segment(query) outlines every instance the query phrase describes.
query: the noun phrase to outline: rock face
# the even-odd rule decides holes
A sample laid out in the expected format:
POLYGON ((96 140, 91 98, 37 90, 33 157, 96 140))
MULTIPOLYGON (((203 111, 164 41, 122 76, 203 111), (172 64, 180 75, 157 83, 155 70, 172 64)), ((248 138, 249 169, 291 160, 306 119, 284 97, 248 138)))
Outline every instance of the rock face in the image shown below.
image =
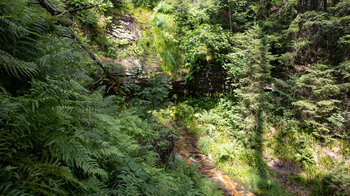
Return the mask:
POLYGON ((136 59, 123 59, 118 62, 118 64, 124 67, 125 69, 124 71, 129 74, 135 74, 143 71, 144 67, 144 63, 138 59, 134 58, 136 59))
POLYGON ((109 37, 115 41, 120 45, 125 45, 129 44, 133 42, 140 37, 140 34, 137 27, 138 23, 133 17, 129 15, 124 15, 126 16, 121 16, 117 18, 113 18, 112 23, 112 25, 107 29, 107 33, 109 37))

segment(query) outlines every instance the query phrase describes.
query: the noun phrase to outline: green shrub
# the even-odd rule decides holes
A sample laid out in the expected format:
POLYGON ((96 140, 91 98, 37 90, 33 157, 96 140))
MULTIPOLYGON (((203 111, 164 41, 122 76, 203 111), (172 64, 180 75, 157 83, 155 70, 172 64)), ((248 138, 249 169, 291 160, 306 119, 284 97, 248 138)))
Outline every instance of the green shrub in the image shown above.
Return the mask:
POLYGON ((103 54, 108 57, 116 57, 116 45, 113 40, 105 36, 97 36, 94 41, 99 45, 101 51, 103 51, 103 54))
POLYGON ((98 17, 96 13, 92 11, 88 10, 83 10, 78 13, 78 17, 80 21, 84 24, 89 26, 92 27, 96 26, 98 21, 98 17))
POLYGON ((188 79, 193 79, 193 74, 205 68, 207 68, 216 64, 223 64, 225 60, 225 54, 231 53, 231 49, 229 34, 222 29, 219 25, 213 26, 215 25, 202 24, 193 30, 187 32, 181 43, 180 47, 184 54, 184 67, 188 69, 190 73, 185 77, 188 79))
POLYGON ((321 182, 322 184, 322 189, 318 191, 320 195, 329 195, 346 196, 350 194, 350 174, 348 173, 349 169, 349 168, 342 167, 338 167, 338 168, 333 169, 333 171, 323 177, 321 182))
POLYGON ((172 87, 169 83, 166 77, 159 75, 154 74, 156 75, 152 75, 148 76, 150 77, 148 81, 149 82, 149 86, 141 89, 135 89, 135 93, 134 94, 138 97, 133 100, 133 101, 139 105, 142 106, 153 108, 155 108, 161 104, 158 104, 164 102, 168 95, 169 91, 172 87))

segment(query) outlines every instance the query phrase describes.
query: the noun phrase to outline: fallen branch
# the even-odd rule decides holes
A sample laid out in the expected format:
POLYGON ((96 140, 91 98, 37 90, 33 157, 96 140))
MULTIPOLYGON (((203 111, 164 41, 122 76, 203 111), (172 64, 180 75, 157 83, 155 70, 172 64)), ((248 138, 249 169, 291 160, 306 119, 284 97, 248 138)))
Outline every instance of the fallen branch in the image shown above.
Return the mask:
POLYGON ((95 64, 97 64, 104 72, 104 74, 105 72, 108 76, 109 74, 108 70, 107 70, 102 62, 88 47, 84 44, 83 43, 79 36, 76 35, 72 29, 71 31, 72 35, 77 42, 81 45, 84 50, 86 50, 89 55, 95 62, 95 64))
POLYGON ((61 17, 68 13, 72 13, 87 9, 90 9, 98 6, 98 3, 97 5, 93 5, 81 7, 70 10, 65 10, 61 13, 56 16, 61 17))
MULTIPOLYGON (((95 5, 78 8, 71 10, 66 10, 62 12, 59 12, 52 4, 47 1, 49 0, 38 0, 39 4, 44 8, 53 16, 57 16, 61 19, 57 22, 63 26, 70 28, 72 24, 60 18, 67 13, 81 11, 79 10, 88 9, 98 6, 99 5, 95 5)), ((79 36, 75 34, 73 30, 71 28, 71 33, 74 39, 81 45, 84 50, 86 50, 90 57, 94 60, 96 65, 97 65, 103 70, 104 74, 108 77, 110 77, 110 73, 109 72, 104 65, 100 59, 83 43, 79 36)))
POLYGON ((44 8, 52 15, 55 15, 60 12, 50 3, 46 0, 38 0, 39 4, 44 8))

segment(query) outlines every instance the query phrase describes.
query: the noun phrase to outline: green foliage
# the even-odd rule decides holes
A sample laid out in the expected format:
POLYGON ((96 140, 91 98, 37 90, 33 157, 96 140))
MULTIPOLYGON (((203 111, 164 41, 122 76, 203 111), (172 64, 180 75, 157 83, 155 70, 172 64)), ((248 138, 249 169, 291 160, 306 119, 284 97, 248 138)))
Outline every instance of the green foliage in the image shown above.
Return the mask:
POLYGON ((157 106, 160 106, 159 103, 163 102, 168 95, 169 89, 173 88, 172 87, 167 80, 167 78, 163 76, 155 75, 151 75, 148 81, 149 82, 149 86, 145 88, 139 89, 134 89, 136 90, 135 95, 137 96, 133 101, 138 105, 143 106, 147 108, 157 108, 157 106))
POLYGON ((283 160, 291 161, 297 163, 301 163, 304 168, 308 168, 313 166, 316 161, 314 150, 316 144, 314 139, 311 134, 301 131, 298 122, 293 120, 287 120, 283 119, 278 123, 281 129, 271 137, 267 138, 268 141, 266 145, 273 149, 274 155, 283 160))
MULTIPOLYGON (((334 167, 337 160, 329 159, 319 154, 319 144, 324 149, 327 142, 348 138, 349 131, 349 73, 348 64, 349 56, 349 1, 339 3, 334 7, 329 7, 328 12, 317 11, 300 12, 305 6, 298 1, 230 1, 211 3, 212 10, 206 8, 210 1, 193 2, 161 1, 155 10, 169 16, 174 15, 177 27, 176 36, 183 55, 183 67, 187 69, 187 79, 193 79, 195 72, 205 72, 206 67, 218 65, 226 69, 233 86, 237 104, 227 109, 218 109, 222 103, 211 97, 202 104, 203 98, 196 99, 186 98, 187 102, 175 106, 175 112, 199 139, 199 144, 204 151, 212 155, 221 168, 225 168, 226 172, 245 177, 249 176, 250 182, 259 193, 271 193, 263 191, 270 188, 272 194, 271 182, 263 178, 267 169, 261 157, 270 155, 294 163, 304 171, 307 179, 302 182, 311 184, 313 188, 321 187, 321 180, 325 174, 322 170, 334 167), (241 169, 230 168, 226 165, 235 165, 241 169), (253 168, 249 168, 250 164, 255 164, 253 168), (231 33, 225 33, 228 28, 231 33)), ((347 173, 347 169, 338 173, 347 173)))
POLYGON ((215 101, 211 100, 211 107, 204 109, 207 103, 202 102, 201 100, 211 99, 209 97, 193 98, 188 103, 196 106, 191 106, 184 103, 179 104, 172 108, 175 112, 175 116, 182 119, 182 121, 198 139, 198 145, 202 150, 205 153, 214 160, 217 166, 230 176, 241 180, 256 192, 268 195, 286 195, 282 188, 270 177, 266 165, 262 160, 261 155, 259 151, 246 146, 246 137, 253 137, 248 140, 250 141, 254 141, 254 136, 252 135, 245 136, 243 130, 242 133, 233 118, 236 114, 237 110, 234 109, 237 103, 229 96, 222 95, 215 101), (198 103, 204 103, 199 105, 198 103))
POLYGON ((187 78, 193 79, 193 73, 197 72, 205 67, 209 67, 214 64, 218 64, 223 63, 223 56, 221 52, 225 54, 229 48, 229 37, 227 33, 222 32, 220 25, 211 24, 210 16, 216 14, 219 8, 219 5, 217 1, 208 0, 199 2, 181 1, 169 1, 165 0, 160 2, 155 9, 155 13, 152 19, 152 32, 155 36, 154 42, 154 46, 162 58, 163 62, 163 69, 177 75, 179 74, 179 68, 185 68, 186 70, 187 78), (206 56, 210 62, 206 62, 206 56))
POLYGON ((176 38, 174 37, 174 33, 176 29, 176 25, 171 16, 159 13, 154 15, 151 20, 152 27, 151 31, 154 37, 153 38, 152 46, 155 48, 157 53, 161 55, 162 61, 162 68, 164 72, 170 72, 176 74, 178 68, 182 63, 182 58, 179 53, 178 42, 176 38))
POLYGON ((155 76, 150 78, 150 85, 138 91, 138 95, 144 103, 126 107, 121 111, 117 111, 121 104, 120 97, 105 95, 106 89, 102 88, 93 92, 88 91, 85 85, 92 80, 88 75, 97 75, 86 55, 67 34, 71 33, 62 27, 55 27, 54 20, 38 4, 28 4, 21 0, 0 3, 1 15, 0 30, 1 45, 0 62, 2 74, 7 80, 1 80, 0 103, 0 156, 0 195, 7 195, 163 195, 185 195, 189 193, 196 195, 219 195, 218 188, 197 173, 196 169, 179 162, 159 164, 161 157, 157 149, 166 150, 171 146, 163 138, 173 138, 172 131, 157 123, 151 115, 145 116, 145 109, 160 107, 170 87, 166 79, 155 76), (24 84, 20 89, 15 85, 19 80, 24 84))
POLYGON ((36 43, 41 37, 50 31, 52 27, 50 20, 41 18, 34 14, 22 4, 16 1, 11 1, 8 5, 3 2, 0 2, 0 8, 2 10, 0 17, 0 42, 2 43, 0 47, 0 71, 18 78, 28 77, 38 74, 37 63, 30 57, 38 55, 41 52, 36 43))
MULTIPOLYGON (((242 130, 245 130, 246 134, 257 134, 257 138, 260 131, 259 129, 263 112, 269 108, 268 102, 270 94, 264 90, 271 85, 271 78, 270 71, 271 67, 270 62, 274 57, 268 52, 268 46, 265 42, 264 38, 260 38, 260 28, 256 25, 252 30, 248 31, 245 35, 241 36, 237 45, 238 54, 241 54, 242 57, 237 61, 242 62, 242 58, 245 65, 239 65, 244 71, 238 78, 239 80, 238 87, 235 91, 239 101, 237 108, 239 112, 235 119, 242 130)), ((245 138, 253 138, 248 136, 245 138)), ((230 72, 235 73, 235 70, 230 72)))
POLYGON ((294 137, 295 139, 293 142, 293 146, 296 146, 296 153, 294 156, 295 161, 302 163, 304 167, 307 167, 311 165, 315 164, 315 158, 312 150, 310 147, 310 143, 312 143, 312 139, 309 135, 305 134, 298 134, 294 137))
POLYGON ((92 2, 89 0, 70 0, 69 3, 71 6, 76 8, 85 6, 92 5, 92 2))
POLYGON ((123 1, 125 0, 110 0, 110 1, 112 4, 114 8, 119 8, 124 7, 125 2, 123 1))
POLYGON ((8 74, 16 77, 19 78, 22 76, 24 76, 29 77, 37 74, 36 67, 36 66, 34 63, 22 61, 18 59, 15 58, 6 52, 4 51, 0 51, 0 65, 2 66, 1 68, 5 70, 7 73, 8 74))
POLYGON ((136 5, 140 6, 142 5, 149 8, 153 8, 156 7, 160 0, 133 0, 134 3, 136 3, 136 5))
POLYGON ((258 7, 255 3, 255 1, 249 0, 242 0, 244 1, 238 0, 231 0, 227 1, 222 1, 221 4, 221 14, 217 15, 214 21, 216 21, 222 24, 227 29, 232 29, 233 32, 244 32, 242 31, 247 30, 252 26, 253 26, 259 14, 259 8, 263 8, 266 6, 262 6, 258 7), (231 22, 229 19, 231 13, 231 22), (223 13, 225 17, 221 17, 223 13))
POLYGON ((92 27, 97 25, 98 19, 98 18, 95 12, 93 12, 88 10, 84 10, 80 12, 79 11, 78 16, 79 20, 84 24, 92 27))
POLYGON ((308 69, 306 74, 302 75, 296 82, 298 89, 298 94, 304 97, 293 103, 301 112, 301 117, 306 126, 313 130, 315 134, 319 137, 325 137, 331 134, 336 134, 340 135, 343 133, 340 132, 343 126, 338 123, 342 123, 342 119, 338 120, 334 117, 339 111, 339 105, 341 101, 335 98, 340 92, 339 85, 336 84, 333 76, 334 70, 325 65, 318 64, 313 66, 309 69, 308 69))
MULTIPOLYGON (((213 159, 228 175, 241 179, 259 194, 270 195, 287 195, 274 179, 265 160, 275 158, 295 164, 303 173, 293 175, 285 181, 298 181, 313 187, 315 195, 349 195, 349 168, 336 166, 349 158, 348 142, 349 136, 350 38, 349 1, 340 2, 326 11, 301 11, 310 8, 296 0, 287 1, 223 0, 182 1, 178 0, 139 0, 132 3, 154 9, 154 13, 143 8, 134 9, 131 3, 121 12, 112 8, 121 8, 126 1, 120 0, 86 0, 52 1, 60 11, 98 4, 96 8, 81 11, 64 16, 68 19, 78 19, 84 30, 98 47, 97 54, 114 58, 132 55, 145 57, 154 65, 153 58, 161 58, 163 72, 167 72, 171 77, 187 75, 185 79, 201 80, 197 76, 217 67, 224 68, 229 76, 227 81, 225 72, 219 83, 226 87, 231 84, 229 93, 225 95, 212 94, 198 98, 188 97, 186 102, 174 105, 167 102, 168 91, 172 88, 167 78, 154 69, 150 75, 138 74, 136 80, 119 78, 114 81, 102 81, 109 89, 99 88, 92 93, 87 87, 100 77, 100 72, 89 57, 71 37, 71 30, 56 24, 59 18, 50 16, 40 5, 21 0, 0 1, 0 156, 0 195, 220 195, 218 188, 198 173, 196 166, 189 166, 171 154, 176 133, 171 125, 179 118, 197 137, 199 147, 213 159), (113 41, 103 35, 111 19, 108 14, 120 15, 130 11, 140 24, 143 36, 130 47, 126 46, 124 54, 118 54, 113 41), (331 145, 322 141, 330 142, 334 141, 339 149, 333 158, 323 154, 323 149, 331 145), (111 94, 113 86, 120 96, 107 96, 104 92, 111 94), (336 143, 341 138, 344 144, 336 143), (143 85, 132 84, 136 81, 143 85)), ((107 67, 115 69, 111 62, 107 67)), ((84 44, 90 42, 83 37, 84 44)))
POLYGON ((123 1, 111 0, 69 0, 68 2, 70 6, 71 6, 74 8, 80 8, 86 6, 94 5, 98 5, 98 9, 102 11, 103 12, 105 12, 111 8, 113 8, 113 5, 117 5, 114 7, 118 7, 122 2, 123 1))
MULTIPOLYGON (((84 192, 95 191, 102 192, 102 185, 96 177, 103 179, 108 179, 107 173, 101 166, 99 161, 107 157, 113 156, 120 153, 119 147, 115 146, 108 146, 107 143, 114 144, 117 140, 105 140, 112 135, 112 129, 107 133, 101 122, 108 120, 112 123, 111 119, 99 109, 101 113, 96 115, 97 108, 91 107, 92 99, 89 101, 87 97, 81 95, 84 91, 83 87, 71 80, 54 80, 48 77, 45 82, 41 81, 32 81, 32 87, 26 97, 20 97, 12 98, 12 104, 18 105, 3 119, 6 123, 2 131, 2 140, 7 142, 2 143, 2 154, 6 157, 6 161, 1 163, 9 167, 17 168, 12 170, 14 176, 18 178, 13 187, 21 187, 23 184, 23 190, 34 193, 48 194, 53 193, 62 194, 66 195, 72 193, 79 189, 84 192), (94 180, 95 184, 89 184, 90 180, 94 180), (96 122, 95 126, 91 126, 92 122, 96 122), (88 182, 78 181, 84 179, 88 182), (61 183, 62 179, 66 184, 61 183), (36 178, 32 179, 33 174, 36 178), (96 132, 95 129, 100 130, 96 132)), ((103 98, 99 95, 99 99, 103 98)))
POLYGON ((225 54, 227 54, 231 51, 231 47, 230 43, 229 34, 224 32, 221 27, 217 26, 207 25, 209 24, 204 24, 199 26, 195 30, 187 32, 182 42, 180 48, 185 52, 184 59, 185 64, 184 67, 188 69, 190 73, 187 77, 192 80, 193 78, 192 74, 201 70, 206 67, 218 64, 223 64, 225 60, 225 54))
MULTIPOLYGON (((114 2, 110 0, 70 0, 65 2, 64 1, 65 7, 70 7, 69 9, 83 8, 86 7, 91 6, 95 6, 88 9, 83 9, 76 12, 73 12, 73 15, 77 17, 81 23, 81 24, 85 25, 90 28, 88 29, 90 30, 99 31, 99 33, 104 32, 105 28, 105 21, 108 21, 107 16, 107 14, 111 12, 111 10, 115 7, 117 8, 122 6, 122 3, 121 5, 116 2, 114 2)), ((58 4, 59 7, 59 3, 55 3, 58 4)))
POLYGON ((323 177, 322 182, 322 189, 318 191, 323 195, 332 195, 330 194, 336 195, 340 195, 344 196, 350 194, 350 175, 346 173, 346 169, 343 167, 340 167, 336 168, 330 173, 323 177))
POLYGON ((313 11, 300 14, 292 21, 287 32, 292 39, 291 41, 295 46, 291 48, 293 52, 293 60, 295 64, 305 65, 308 63, 315 63, 320 60, 327 64, 338 64, 345 60, 349 55, 348 45, 346 41, 347 40, 346 36, 350 33, 348 28, 342 28, 349 25, 349 14, 344 9, 344 7, 349 7, 349 2, 345 2, 337 5, 335 8, 331 8, 327 14, 323 12, 319 13, 313 11), (319 51, 316 52, 315 48, 319 48, 319 51))
POLYGON ((94 40, 99 46, 100 50, 102 51, 104 56, 111 57, 115 57, 117 52, 116 49, 116 43, 112 40, 109 38, 105 36, 99 36, 94 39, 94 40))

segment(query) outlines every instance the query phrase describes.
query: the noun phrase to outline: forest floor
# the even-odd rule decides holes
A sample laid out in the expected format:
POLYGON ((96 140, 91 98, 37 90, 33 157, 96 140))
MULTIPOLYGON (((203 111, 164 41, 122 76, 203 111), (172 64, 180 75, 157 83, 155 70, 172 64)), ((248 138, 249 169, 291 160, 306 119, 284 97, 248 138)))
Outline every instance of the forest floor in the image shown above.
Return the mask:
POLYGON ((178 138, 175 142, 175 149, 176 157, 185 160, 189 164, 198 164, 199 168, 198 167, 199 172, 206 176, 215 183, 218 183, 225 196, 252 196, 257 195, 250 191, 244 186, 242 182, 237 179, 231 179, 222 171, 217 168, 214 162, 210 157, 203 154, 197 147, 197 141, 194 135, 191 134, 185 127, 181 127, 178 132, 178 138))

